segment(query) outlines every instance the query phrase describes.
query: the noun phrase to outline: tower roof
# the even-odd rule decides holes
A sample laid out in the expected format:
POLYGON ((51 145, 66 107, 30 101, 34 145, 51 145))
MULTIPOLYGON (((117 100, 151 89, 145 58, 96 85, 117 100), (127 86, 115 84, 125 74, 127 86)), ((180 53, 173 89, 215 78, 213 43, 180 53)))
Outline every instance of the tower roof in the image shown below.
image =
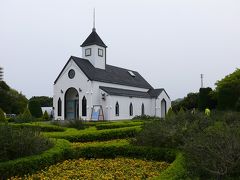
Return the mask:
POLYGON ((97 45, 101 46, 105 48, 107 47, 97 33, 94 27, 92 31, 92 32, 82 44, 81 47, 83 47, 91 45, 97 45))

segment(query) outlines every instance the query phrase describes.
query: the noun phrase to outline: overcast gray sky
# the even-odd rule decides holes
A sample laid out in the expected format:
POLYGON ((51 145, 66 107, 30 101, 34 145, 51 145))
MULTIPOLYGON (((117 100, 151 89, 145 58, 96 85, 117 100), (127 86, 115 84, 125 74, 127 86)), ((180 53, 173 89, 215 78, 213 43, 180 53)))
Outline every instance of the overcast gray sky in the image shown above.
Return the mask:
POLYGON ((4 80, 12 87, 20 91, 28 97, 45 95, 53 96, 53 83, 70 56, 81 56, 80 44, 84 41, 91 32, 93 8, 96 7, 96 24, 97 32, 108 47, 107 54, 107 63, 113 65, 138 71, 155 88, 165 88, 169 94, 172 100, 184 96, 188 93, 198 91, 200 84, 200 74, 204 73, 204 86, 214 87, 215 82, 240 67, 240 0, 234 0, 122 0, 116 1, 108 0, 5 0, 0 0, 0 66, 4 67, 4 80))

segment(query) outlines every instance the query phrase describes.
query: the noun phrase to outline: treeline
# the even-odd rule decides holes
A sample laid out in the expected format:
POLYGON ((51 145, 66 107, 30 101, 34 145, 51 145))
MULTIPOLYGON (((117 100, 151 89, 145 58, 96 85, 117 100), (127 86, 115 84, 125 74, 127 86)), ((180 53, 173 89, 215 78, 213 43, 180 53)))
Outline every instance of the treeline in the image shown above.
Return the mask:
POLYGON ((0 81, 0 109, 1 109, 7 114, 15 114, 17 115, 22 114, 26 111, 27 107, 30 111, 31 115, 37 118, 42 117, 42 112, 41 107, 52 107, 52 103, 53 99, 52 97, 42 96, 34 96, 28 100, 23 94, 13 89, 9 86, 4 81, 0 81))
POLYGON ((212 109, 225 110, 240 111, 240 69, 237 69, 237 70, 220 80, 215 83, 216 87, 213 91, 213 89, 209 87, 205 88, 200 88, 199 92, 195 93, 190 93, 185 97, 181 100, 175 101, 172 102, 172 110, 176 112, 178 112, 181 108, 185 110, 190 110, 194 109, 203 110, 207 108, 212 109))
POLYGON ((5 113, 10 114, 18 114, 22 113, 27 106, 28 102, 28 100, 24 95, 9 87, 4 81, 0 81, 0 107, 5 113))

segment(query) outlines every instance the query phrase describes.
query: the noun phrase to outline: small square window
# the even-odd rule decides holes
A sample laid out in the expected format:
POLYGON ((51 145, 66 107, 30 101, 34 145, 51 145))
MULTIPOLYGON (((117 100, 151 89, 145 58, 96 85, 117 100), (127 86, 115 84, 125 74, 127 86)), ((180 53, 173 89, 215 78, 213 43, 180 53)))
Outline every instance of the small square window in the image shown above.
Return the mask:
POLYGON ((85 49, 85 56, 91 56, 91 48, 87 48, 89 49, 85 49))
POLYGON ((98 49, 98 56, 103 57, 103 49, 98 49))

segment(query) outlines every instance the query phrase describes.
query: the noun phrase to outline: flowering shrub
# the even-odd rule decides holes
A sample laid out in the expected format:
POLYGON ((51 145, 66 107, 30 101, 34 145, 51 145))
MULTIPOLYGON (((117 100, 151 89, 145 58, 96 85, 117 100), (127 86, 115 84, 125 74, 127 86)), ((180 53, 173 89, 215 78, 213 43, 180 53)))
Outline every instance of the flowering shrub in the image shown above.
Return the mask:
POLYGON ((91 159, 87 160, 85 159, 71 160, 67 160, 61 163, 54 165, 50 166, 50 167, 35 174, 26 176, 22 178, 14 177, 10 180, 25 179, 30 179, 28 180, 37 179, 95 179, 148 179, 154 177, 159 176, 161 172, 167 168, 169 164, 165 162, 147 161, 137 159, 119 158, 114 159, 91 159))

